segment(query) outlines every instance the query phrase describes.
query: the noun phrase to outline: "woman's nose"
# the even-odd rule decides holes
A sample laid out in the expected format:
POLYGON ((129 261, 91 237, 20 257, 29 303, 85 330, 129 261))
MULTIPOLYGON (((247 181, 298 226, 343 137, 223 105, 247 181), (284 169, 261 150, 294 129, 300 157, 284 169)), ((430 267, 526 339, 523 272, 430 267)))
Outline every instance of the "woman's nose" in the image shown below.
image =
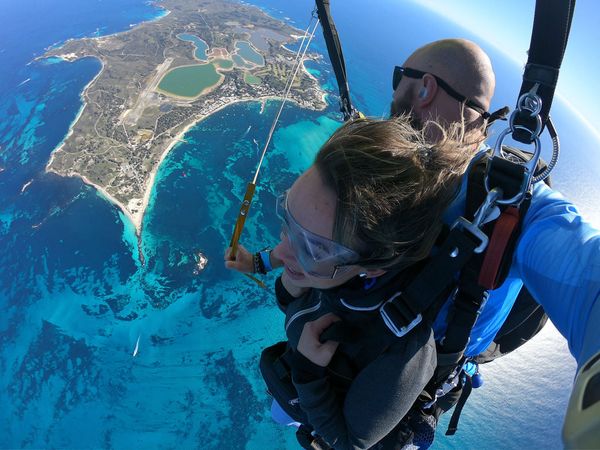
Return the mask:
POLYGON ((282 231, 280 235, 280 242, 275 247, 272 251, 275 257, 284 261, 293 262, 297 261, 292 248, 290 244, 288 236, 282 231))

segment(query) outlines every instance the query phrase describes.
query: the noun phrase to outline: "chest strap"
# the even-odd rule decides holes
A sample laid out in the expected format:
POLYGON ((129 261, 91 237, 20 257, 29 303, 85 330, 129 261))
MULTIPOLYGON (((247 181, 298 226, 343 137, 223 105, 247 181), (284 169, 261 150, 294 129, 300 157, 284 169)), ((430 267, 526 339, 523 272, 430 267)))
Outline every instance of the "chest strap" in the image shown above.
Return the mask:
POLYGON ((471 258, 474 252, 487 242, 487 237, 483 234, 464 226, 457 226, 452 229, 439 251, 407 287, 401 292, 396 294, 386 301, 379 310, 382 318, 388 330, 398 337, 402 337, 412 330, 423 318, 423 313, 431 307, 436 302, 450 292, 455 283, 455 276, 471 258))

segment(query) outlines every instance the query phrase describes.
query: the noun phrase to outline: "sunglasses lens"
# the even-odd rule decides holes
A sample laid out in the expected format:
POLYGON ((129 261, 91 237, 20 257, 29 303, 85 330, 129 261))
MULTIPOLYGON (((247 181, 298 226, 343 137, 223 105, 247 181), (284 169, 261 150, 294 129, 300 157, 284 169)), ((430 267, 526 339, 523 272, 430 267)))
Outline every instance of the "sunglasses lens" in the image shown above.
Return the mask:
POLYGON ((394 69, 392 86, 394 91, 396 90, 399 84, 402 77, 402 70, 401 68, 396 66, 394 69))

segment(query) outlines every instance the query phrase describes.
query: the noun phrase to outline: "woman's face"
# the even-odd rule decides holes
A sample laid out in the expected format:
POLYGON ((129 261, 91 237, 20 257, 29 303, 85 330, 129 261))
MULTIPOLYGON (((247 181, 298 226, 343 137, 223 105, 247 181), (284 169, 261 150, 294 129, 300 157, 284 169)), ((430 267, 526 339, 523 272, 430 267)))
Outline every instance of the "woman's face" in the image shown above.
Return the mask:
MULTIPOLYGON (((325 185, 317 169, 313 166, 297 179, 288 193, 287 200, 287 210, 298 225, 309 232, 330 240, 332 240, 337 201, 335 192, 325 185)), ((308 287, 326 289, 341 285, 364 270, 361 266, 351 266, 331 279, 313 276, 306 272, 300 263, 287 234, 282 232, 281 241, 273 250, 274 256, 283 262, 285 272, 291 283, 299 287, 308 287)))

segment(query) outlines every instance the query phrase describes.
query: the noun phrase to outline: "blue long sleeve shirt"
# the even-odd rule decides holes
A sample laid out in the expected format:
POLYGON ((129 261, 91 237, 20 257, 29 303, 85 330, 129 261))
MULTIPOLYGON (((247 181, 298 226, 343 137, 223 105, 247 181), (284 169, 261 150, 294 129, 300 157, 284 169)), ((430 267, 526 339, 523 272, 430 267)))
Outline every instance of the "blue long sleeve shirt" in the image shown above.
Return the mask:
MULTIPOLYGON (((560 194, 539 182, 534 188, 531 204, 522 224, 522 229, 513 258, 513 262, 507 278, 499 288, 492 291, 473 329, 466 352, 466 356, 474 356, 484 351, 490 344, 507 317, 523 284, 544 308, 550 319, 568 342, 570 350, 580 366, 600 348, 600 231, 582 218, 576 207, 560 194)), ((451 224, 464 211, 466 187, 466 181, 462 190, 446 213, 446 221, 451 224)), ((443 307, 434 324, 436 339, 445 332, 448 309, 451 305, 450 300, 443 307)))

